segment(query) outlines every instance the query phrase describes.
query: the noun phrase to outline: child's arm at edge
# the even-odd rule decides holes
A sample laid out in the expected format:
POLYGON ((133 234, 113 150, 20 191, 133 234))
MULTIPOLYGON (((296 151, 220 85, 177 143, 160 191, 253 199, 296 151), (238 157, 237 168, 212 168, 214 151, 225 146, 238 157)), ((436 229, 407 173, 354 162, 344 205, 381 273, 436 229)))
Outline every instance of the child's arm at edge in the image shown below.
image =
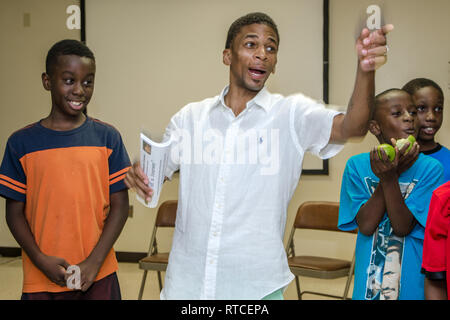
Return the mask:
POLYGON ((102 233, 97 244, 92 251, 88 258, 79 264, 81 271, 81 290, 86 291, 94 281, 97 274, 104 261, 120 234, 125 224, 128 217, 129 202, 128 195, 128 188, 120 191, 110 194, 110 211, 107 218, 106 218, 102 233))
POLYGON ((6 218, 7 224, 14 238, 23 249, 32 262, 53 282, 61 286, 66 286, 65 275, 66 270, 69 265, 69 263, 62 258, 49 256, 42 253, 35 240, 25 216, 25 203, 23 202, 10 199, 6 199, 6 218))
POLYGON ((447 293, 446 279, 438 280, 433 280, 426 278, 425 277, 425 282, 424 286, 425 292, 425 299, 428 300, 448 300, 447 293))

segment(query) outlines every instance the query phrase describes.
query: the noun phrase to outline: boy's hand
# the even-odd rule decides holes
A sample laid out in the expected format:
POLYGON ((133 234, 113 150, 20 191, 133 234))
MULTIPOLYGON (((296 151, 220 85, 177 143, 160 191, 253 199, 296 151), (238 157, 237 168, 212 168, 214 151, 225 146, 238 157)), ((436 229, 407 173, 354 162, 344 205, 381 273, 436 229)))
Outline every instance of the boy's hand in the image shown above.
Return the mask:
POLYGON ((371 32, 366 28, 363 29, 356 43, 356 48, 361 69, 366 72, 373 71, 377 69, 383 65, 387 62, 387 55, 388 51, 386 35, 395 28, 392 24, 389 24, 384 26, 380 29, 375 30, 371 32))
MULTIPOLYGON (((91 260, 88 257, 87 259, 83 261, 79 264, 78 265, 80 269, 81 278, 80 281, 81 287, 81 291, 86 292, 93 283, 100 269, 101 265, 101 264, 96 263, 91 260)), ((70 275, 71 274, 66 274, 66 280, 70 275)))
POLYGON ((53 256, 48 256, 43 254, 39 259, 37 267, 53 282, 62 287, 66 286, 66 270, 70 265, 65 259, 53 256))
POLYGON ((129 170, 124 180, 124 181, 128 188, 133 189, 140 197, 144 199, 148 202, 150 202, 153 194, 153 190, 148 186, 149 180, 140 166, 140 162, 138 161, 133 164, 133 165, 129 170))
MULTIPOLYGON (((411 149, 407 152, 405 151, 409 148, 410 142, 408 142, 401 148, 403 149, 397 150, 396 148, 396 152, 400 154, 399 159, 397 170, 398 174, 399 175, 404 172, 414 164, 418 157, 420 149, 419 144, 415 141, 411 149)), ((396 140, 392 137, 391 141, 393 145, 396 145, 396 140)))
POLYGON ((382 157, 380 160, 380 156, 379 158, 377 147, 373 148, 370 153, 370 158, 371 168, 375 175, 382 180, 394 179, 396 180, 398 179, 397 166, 398 168, 399 154, 396 147, 396 154, 394 160, 390 161, 387 155, 384 151, 380 152, 382 157))

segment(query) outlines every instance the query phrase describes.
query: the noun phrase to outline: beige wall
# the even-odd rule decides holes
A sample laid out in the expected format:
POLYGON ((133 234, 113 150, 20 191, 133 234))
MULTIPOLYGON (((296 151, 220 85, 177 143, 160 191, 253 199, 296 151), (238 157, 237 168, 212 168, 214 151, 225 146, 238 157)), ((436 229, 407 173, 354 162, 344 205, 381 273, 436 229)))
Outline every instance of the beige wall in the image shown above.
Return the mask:
MULTIPOLYGON (((131 158, 138 156, 138 140, 140 129, 144 128, 157 136, 162 134, 172 115, 187 103, 217 95, 228 82, 228 69, 221 63, 228 25, 238 17, 248 12, 258 10, 266 12, 277 22, 281 36, 281 48, 276 73, 268 81, 269 90, 287 95, 302 90, 307 94, 317 98, 322 98, 322 1, 298 0, 284 0, 282 6, 274 6, 272 1, 265 0, 231 1, 192 0, 188 1, 133 1, 133 6, 125 6, 129 2, 122 0, 87 2, 87 43, 95 52, 97 59, 96 91, 89 110, 91 114, 115 125, 121 132, 131 158)), ((123 251, 146 251, 150 233, 157 209, 147 209, 137 202, 133 193, 130 198, 134 209, 134 217, 129 219, 115 249, 123 251)), ((161 200, 177 198, 178 180, 165 184, 161 200)), ((164 248, 170 241, 170 232, 167 241, 159 245, 164 248)))
MULTIPOLYGON (((43 89, 41 82, 41 73, 45 71, 45 59, 47 52, 53 43, 64 38, 80 39, 80 30, 67 30, 66 25, 66 8, 70 5, 80 3, 75 0, 1 0, 0 5, 0 95, 1 99, 0 108, 0 149, 2 159, 7 139, 11 133, 29 124, 47 116, 51 106, 49 94, 43 89), (29 15, 30 27, 24 27, 24 16, 27 12, 29 15)), ((5 200, 0 197, 0 247, 18 246, 10 233, 5 221, 5 200)))
MULTIPOLYGON (((286 94, 301 91, 316 98, 321 98, 321 0, 246 1, 177 0, 161 1, 139 1, 99 0, 87 2, 87 42, 97 56, 97 75, 95 93, 89 108, 90 114, 114 125, 120 130, 131 158, 137 156, 137 142, 140 129, 145 128, 156 135, 161 134, 173 114, 186 103, 218 94, 228 80, 228 70, 222 65, 221 58, 227 28, 235 18, 249 11, 265 11, 279 24, 281 43, 277 72, 269 81, 269 90, 286 94)), ((448 41, 450 1, 392 0, 384 1, 330 0, 330 103, 346 106, 353 88, 357 57, 354 52, 355 28, 365 16, 365 8, 370 4, 383 4, 387 22, 393 23, 396 28, 389 37, 390 48, 388 64, 377 73, 377 92, 392 87, 399 87, 413 77, 425 76, 434 79, 443 87, 446 97, 444 123, 438 136, 441 143, 450 147, 449 71, 450 45, 448 41)), ((2 44, 7 42, 9 50, 1 50, 1 95, 3 99, 1 110, 0 145, 3 149, 7 138, 12 131, 46 115, 49 107, 47 94, 41 87, 39 77, 47 49, 58 37, 78 37, 64 28, 66 1, 39 1, 39 7, 31 5, 36 1, 13 1, 0 2, 2 44), (20 15, 26 10, 32 10, 32 28, 26 30, 20 27, 20 15), (34 24, 36 16, 42 17, 41 24, 34 24)), ((299 204, 307 200, 325 200, 338 201, 342 173, 347 159, 354 154, 368 151, 377 141, 370 135, 356 143, 348 143, 342 152, 330 161, 330 176, 303 176, 289 207, 287 225, 287 235, 299 204)), ((135 201, 134 194, 130 193, 131 203, 134 207, 134 217, 129 219, 115 247, 119 251, 146 251, 155 213, 155 209, 146 209, 135 201)), ((325 253, 339 257, 350 257, 355 236, 343 236, 331 237, 323 233, 316 235, 306 231, 297 244, 297 251, 307 253, 325 253)), ((3 219, 0 224, 0 246, 15 246, 3 219)), ((177 198, 177 179, 166 184, 160 200, 177 198)), ((167 248, 172 233, 166 233, 162 249, 167 248)), ((4 217, 4 200, 0 201, 0 214, 4 217)))

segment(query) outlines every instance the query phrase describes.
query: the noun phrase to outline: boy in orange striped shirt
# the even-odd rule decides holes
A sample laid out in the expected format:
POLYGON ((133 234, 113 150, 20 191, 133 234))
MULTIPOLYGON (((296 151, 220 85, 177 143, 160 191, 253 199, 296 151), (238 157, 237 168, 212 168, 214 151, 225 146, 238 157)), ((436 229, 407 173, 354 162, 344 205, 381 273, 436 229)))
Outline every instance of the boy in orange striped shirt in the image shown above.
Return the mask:
POLYGON ((22 299, 121 299, 120 289, 116 274, 118 264, 112 247, 127 220, 129 203, 127 188, 122 180, 131 165, 119 132, 111 126, 85 115, 85 110, 93 93, 95 73, 95 59, 92 51, 77 40, 64 40, 57 43, 49 50, 46 61, 46 72, 42 74, 43 87, 51 93, 52 106, 49 116, 12 134, 8 141, 0 170, 0 195, 6 198, 6 219, 13 236, 22 248, 23 270, 24 278, 22 299), (66 269, 71 265, 77 265, 81 273, 81 290, 72 290, 66 287, 68 276, 66 269))

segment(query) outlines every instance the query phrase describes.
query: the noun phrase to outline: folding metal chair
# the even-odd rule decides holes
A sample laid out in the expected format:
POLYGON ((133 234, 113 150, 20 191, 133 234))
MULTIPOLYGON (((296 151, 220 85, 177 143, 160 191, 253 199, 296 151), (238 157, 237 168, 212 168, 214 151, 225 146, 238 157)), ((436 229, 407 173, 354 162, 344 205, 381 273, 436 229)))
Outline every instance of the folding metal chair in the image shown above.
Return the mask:
POLYGON ((352 261, 337 259, 328 257, 314 256, 296 256, 294 245, 294 234, 297 229, 305 229, 320 230, 336 232, 357 233, 357 229, 350 231, 343 231, 337 228, 339 211, 339 202, 317 201, 307 201, 300 205, 292 228, 286 249, 290 269, 295 276, 298 298, 302 300, 302 295, 306 293, 330 297, 334 298, 347 299, 349 289, 354 271, 355 257, 354 252, 352 261), (312 291, 301 291, 300 286, 299 276, 326 279, 334 279, 343 277, 347 277, 347 279, 343 295, 339 296, 312 291))
POLYGON ((160 292, 162 289, 161 271, 166 271, 169 257, 169 252, 158 252, 156 236, 158 228, 164 227, 165 228, 175 228, 175 223, 177 207, 177 200, 169 200, 162 203, 159 208, 157 214, 154 227, 151 236, 149 249, 146 257, 139 261, 139 268, 144 270, 144 272, 138 297, 141 301, 146 281, 147 273, 150 270, 157 271, 160 292))

